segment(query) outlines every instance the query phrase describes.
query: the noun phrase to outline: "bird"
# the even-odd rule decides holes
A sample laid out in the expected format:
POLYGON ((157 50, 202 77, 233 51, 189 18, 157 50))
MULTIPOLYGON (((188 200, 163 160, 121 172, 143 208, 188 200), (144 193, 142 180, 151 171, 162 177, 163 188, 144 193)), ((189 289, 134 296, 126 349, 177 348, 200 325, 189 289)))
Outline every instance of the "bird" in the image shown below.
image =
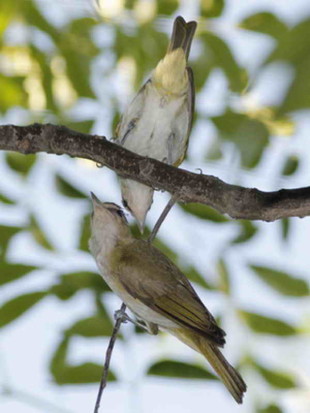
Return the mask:
MULTIPOLYGON (((174 166, 179 166, 186 154, 193 118, 195 99, 194 79, 192 69, 187 66, 187 62, 192 42, 197 25, 195 21, 187 22, 179 15, 175 20, 169 45, 165 56, 160 60, 148 79, 138 92, 126 109, 116 129, 114 139, 116 143, 135 153, 167 163, 174 166)), ((120 179, 123 206, 134 216, 138 223, 141 233, 143 233, 147 213, 153 201, 153 188, 129 179, 120 179)))
POLYGON ((102 202, 92 193, 93 212, 91 219, 91 236, 89 242, 89 248, 96 261, 100 273, 113 292, 117 294, 126 305, 151 334, 157 334, 158 330, 162 330, 171 334, 206 358, 236 401, 242 403, 243 395, 246 390, 246 385, 241 376, 228 362, 219 349, 225 345, 225 333, 217 324, 214 318, 205 306, 186 277, 171 260, 149 242, 143 239, 137 239, 132 235, 125 215, 121 207, 114 203, 108 202, 102 202))

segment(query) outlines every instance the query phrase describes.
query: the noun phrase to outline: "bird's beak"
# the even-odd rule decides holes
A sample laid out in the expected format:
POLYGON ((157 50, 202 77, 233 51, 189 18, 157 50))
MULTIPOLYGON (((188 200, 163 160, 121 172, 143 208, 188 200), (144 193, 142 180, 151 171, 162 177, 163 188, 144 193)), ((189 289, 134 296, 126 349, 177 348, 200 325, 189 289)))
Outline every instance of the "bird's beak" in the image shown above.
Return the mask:
POLYGON ((143 221, 138 220, 138 225, 141 235, 143 235, 144 231, 145 222, 145 218, 144 217, 143 221))
POLYGON ((101 205, 101 202, 96 196, 93 192, 89 193, 91 194, 92 202, 94 207, 97 205, 101 205))

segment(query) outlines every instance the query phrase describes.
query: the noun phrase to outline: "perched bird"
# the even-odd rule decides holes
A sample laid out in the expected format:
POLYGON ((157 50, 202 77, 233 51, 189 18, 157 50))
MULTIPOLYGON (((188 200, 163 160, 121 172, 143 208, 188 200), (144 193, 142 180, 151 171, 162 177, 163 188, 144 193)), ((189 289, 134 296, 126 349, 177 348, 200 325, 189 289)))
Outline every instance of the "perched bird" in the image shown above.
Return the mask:
MULTIPOLYGON (((116 142, 128 149, 140 155, 150 157, 172 165, 177 166, 181 163, 185 156, 194 113, 194 89, 193 74, 191 68, 187 67, 187 61, 193 37, 196 29, 197 23, 193 21, 186 23, 184 19, 180 16, 175 19, 171 38, 166 55, 159 62, 153 71, 150 78, 142 87, 126 109, 117 128, 115 138, 116 142)), ((153 199, 153 189, 135 181, 126 179, 121 179, 121 188, 123 204, 138 221, 141 232, 143 231, 146 215, 151 206, 153 199)))
POLYGON ((225 343, 225 332, 219 327, 211 314, 202 302, 186 277, 166 256, 148 242, 141 239, 137 239, 132 236, 122 209, 114 203, 103 203, 92 193, 93 207, 93 213, 91 223, 91 235, 89 246, 102 276, 109 286, 123 301, 139 320, 143 321, 149 332, 156 334, 159 329, 169 332, 190 347, 205 356, 234 398, 238 403, 242 403, 243 394, 246 390, 246 385, 240 375, 227 361, 219 350, 225 343))

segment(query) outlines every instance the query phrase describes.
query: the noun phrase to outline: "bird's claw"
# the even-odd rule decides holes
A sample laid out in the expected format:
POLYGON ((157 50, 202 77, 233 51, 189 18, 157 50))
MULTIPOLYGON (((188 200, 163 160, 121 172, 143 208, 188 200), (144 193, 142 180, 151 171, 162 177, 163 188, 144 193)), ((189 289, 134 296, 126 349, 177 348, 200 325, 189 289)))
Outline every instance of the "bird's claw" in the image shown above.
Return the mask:
POLYGON ((118 321, 120 319, 122 323, 126 323, 130 320, 127 319, 129 318, 128 315, 121 310, 118 310, 114 312, 114 317, 115 321, 118 321))

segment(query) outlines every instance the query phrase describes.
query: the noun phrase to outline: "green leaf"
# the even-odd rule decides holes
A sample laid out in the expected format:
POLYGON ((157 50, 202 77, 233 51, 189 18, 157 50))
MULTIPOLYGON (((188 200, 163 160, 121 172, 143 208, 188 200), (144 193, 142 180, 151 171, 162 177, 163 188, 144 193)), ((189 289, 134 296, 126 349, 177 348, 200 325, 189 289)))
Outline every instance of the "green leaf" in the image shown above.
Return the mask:
MULTIPOLYGON (((102 375, 103 370, 103 366, 92 362, 87 362, 80 365, 74 366, 67 366, 58 374, 54 377, 58 385, 69 384, 74 384, 95 383, 99 383, 102 375)), ((116 381, 116 377, 111 370, 109 370, 108 377, 108 381, 116 381)))
POLYGON ((124 7, 127 9, 131 9, 129 10, 133 9, 137 1, 138 0, 125 0, 124 7))
POLYGON ((240 310, 239 313, 241 317, 248 326, 252 330, 257 333, 263 334, 267 334, 279 336, 289 336, 297 334, 297 329, 284 321, 268 317, 253 313, 240 310))
POLYGON ((284 60, 288 61, 298 66, 303 63, 305 59, 308 60, 310 49, 310 18, 308 18, 301 22, 287 32, 286 35, 281 38, 281 40, 276 48, 270 56, 268 62, 279 60, 283 61, 284 60))
POLYGON ((247 168, 252 168, 256 166, 260 160, 264 150, 268 143, 269 139, 269 132, 265 124, 255 119, 250 118, 246 115, 233 112, 229 110, 223 115, 211 118, 215 125, 219 131, 221 138, 233 142, 240 153, 242 167, 243 166, 247 168))
MULTIPOLYGON (((103 366, 90 362, 84 363, 80 365, 74 366, 70 365, 66 363, 69 347, 69 338, 67 335, 61 342, 54 354, 50 363, 50 370, 53 376, 56 383, 60 385, 67 384, 99 383, 102 375, 103 370, 103 366)), ((116 380, 116 377, 110 369, 108 379, 110 381, 116 380)))
POLYGON ((2 0, 0 3, 0 46, 1 44, 1 39, 4 32, 7 28, 11 22, 15 15, 17 6, 16 2, 13 2, 9 0, 2 0))
POLYGON ((266 34, 276 39, 280 39, 286 34, 288 30, 286 25, 278 17, 273 14, 269 12, 259 12, 248 17, 243 20, 238 26, 244 29, 249 30, 266 34))
MULTIPOLYGON (((24 78, 12 77, 5 76, 0 73, 0 88, 1 92, 0 107, 0 112, 5 112, 13 106, 21 106, 25 107, 27 102, 27 96, 23 88, 23 84, 24 78)), ((1 26, 1 20, 0 22, 0 28, 1 26)))
POLYGON ((56 186, 59 192, 68 197, 74 198, 83 199, 87 198, 86 195, 79 190, 74 186, 69 183, 63 178, 59 175, 57 174, 55 177, 56 182, 56 186))
POLYGON ((19 296, 3 304, 0 308, 0 328, 10 323, 22 315, 46 296, 46 292, 34 292, 19 296))
POLYGON ((37 267, 24 265, 20 264, 13 264, 5 262, 0 262, 0 285, 11 282, 23 277, 24 276, 37 269, 39 269, 37 267))
POLYGON ((157 14, 162 15, 170 15, 172 14, 178 9, 179 5, 179 0, 157 0, 157 14))
POLYGON ((310 107, 310 81, 309 77, 310 63, 310 19, 308 18, 291 29, 286 35, 282 37, 277 47, 267 60, 267 63, 274 61, 286 61, 294 66, 295 77, 288 90, 286 96, 278 110, 278 114, 279 116, 286 113, 310 107))
POLYGON ((210 18, 219 17, 222 13, 225 5, 224 0, 200 0, 200 15, 201 17, 210 18))
POLYGON ((268 369, 262 366, 257 363, 253 363, 256 369, 267 382, 272 386, 279 389, 289 389, 296 388, 296 384, 295 379, 292 378, 288 373, 284 372, 276 371, 268 369))
POLYGON ((200 274, 194 266, 190 266, 186 268, 182 268, 182 271, 190 281, 196 283, 204 288, 208 289, 212 289, 212 286, 206 281, 205 277, 200 274))
POLYGON ((283 166, 282 171, 282 175, 289 176, 295 173, 297 170, 299 166, 299 160, 297 156, 295 155, 290 155, 286 160, 284 165, 283 166))
POLYGON ((225 293, 225 294, 229 295, 231 290, 230 279, 230 278, 227 266, 224 260, 222 259, 220 259, 217 264, 217 266, 219 277, 219 289, 225 293))
POLYGON ((59 110, 57 103, 55 101, 53 87, 54 89, 54 77, 52 73, 51 65, 50 61, 50 57, 31 44, 29 48, 30 49, 32 60, 38 64, 40 68, 41 73, 40 74, 40 78, 42 86, 44 91, 46 104, 46 109, 58 114, 59 110))
POLYGON ((250 267, 254 272, 261 279, 265 282, 271 287, 275 290, 285 295, 293 297, 304 297, 309 296, 310 292, 309 286, 307 282, 300 278, 295 277, 284 272, 276 270, 266 267, 254 265, 250 265, 250 267))
POLYGON ((250 239, 257 233, 258 229, 252 222, 253 221, 245 220, 239 220, 238 223, 240 227, 240 231, 239 234, 230 242, 233 244, 241 243, 246 242, 250 239))
POLYGON ((11 205, 16 204, 14 203, 16 202, 2 194, 0 194, 0 203, 9 204, 11 205))
POLYGON ((239 93, 243 92, 246 87, 248 83, 248 76, 244 68, 241 68, 237 63, 234 57, 226 43, 221 38, 209 32, 201 34, 201 39, 206 48, 206 54, 208 58, 213 64, 213 65, 222 69, 228 80, 230 89, 234 92, 239 93))
POLYGON ((99 50, 96 46, 92 39, 91 33, 94 26, 96 24, 95 19, 89 18, 82 18, 71 21, 67 28, 67 32, 63 32, 61 40, 58 44, 62 57, 65 59, 67 75, 78 95, 91 98, 96 98, 90 84, 91 72, 91 66, 94 57, 98 54, 99 50))
POLYGON ((90 133, 92 128, 94 124, 94 120, 83 120, 85 121, 66 122, 66 126, 71 129, 87 134, 90 133))
POLYGON ((29 219, 30 219, 29 225, 28 228, 37 243, 46 249, 50 250, 54 250, 53 246, 49 241, 44 232, 40 226, 34 215, 30 215, 29 219))
POLYGON ((70 335, 78 335, 87 337, 110 336, 112 332, 113 326, 108 316, 104 317, 100 315, 89 317, 78 321, 73 324, 70 328, 66 330, 66 333, 70 335))
POLYGON ((272 404, 268 406, 261 409, 259 409, 257 413, 282 413, 282 411, 279 407, 274 404, 272 404))
POLYGON ((90 289, 98 293, 102 293, 110 291, 110 289, 100 275, 96 273, 88 272, 79 272, 75 273, 71 273, 62 275, 59 280, 58 284, 51 287, 50 292, 56 295, 59 299, 64 300, 70 299, 74 294, 81 290, 86 289, 90 289))
POLYGON ((23 155, 19 153, 15 152, 6 152, 5 157, 6 161, 10 168, 24 176, 27 176, 31 169, 35 163, 36 159, 36 155, 31 154, 29 155, 23 155))
POLYGON ((33 26, 52 37, 55 42, 59 39, 59 31, 46 20, 44 16, 40 13, 38 8, 32 0, 27 0, 26 2, 22 1, 19 2, 21 6, 20 9, 20 18, 25 21, 28 26, 33 26))
POLYGON ((9 242, 12 237, 18 232, 24 229, 20 227, 7 226, 1 225, 0 226, 0 242, 1 252, 0 257, 3 257, 5 254, 8 247, 9 242))
POLYGON ((79 245, 79 249, 83 250, 84 251, 89 251, 88 243, 91 235, 90 222, 90 214, 86 214, 82 219, 80 230, 79 245))
POLYGON ((212 208, 205 205, 203 205, 196 203, 190 203, 186 204, 182 204, 180 205, 182 209, 188 213, 196 216, 202 219, 208 220, 217 223, 224 223, 229 222, 229 219, 212 208))
POLYGON ((162 59, 166 51, 168 43, 167 35, 156 30, 153 21, 136 27, 135 31, 130 31, 126 30, 122 27, 116 27, 114 50, 117 61, 125 57, 130 57, 135 64, 135 73, 136 75, 134 83, 136 89, 140 88, 142 83, 145 79, 145 77, 156 65, 160 59, 162 59))
POLYGON ((287 240, 288 238, 291 225, 290 226, 291 220, 288 218, 284 218, 280 220, 281 230, 281 232, 283 240, 287 240))
POLYGON ((211 72, 215 67, 215 63, 213 58, 211 58, 209 53, 201 53, 198 57, 198 58, 193 61, 190 61, 190 65, 193 69, 195 85, 195 89, 197 92, 201 90, 205 84, 211 72))
POLYGON ((217 380, 216 376, 211 373, 202 367, 197 365, 177 361, 169 360, 163 360, 154 364, 148 369, 147 374, 152 375, 173 378, 192 379, 196 379, 217 380))
POLYGON ((280 116, 285 113, 303 109, 306 109, 310 107, 310 81, 309 77, 310 65, 310 56, 297 67, 295 74, 295 78, 291 84, 289 88, 286 96, 278 110, 278 115, 280 116))

